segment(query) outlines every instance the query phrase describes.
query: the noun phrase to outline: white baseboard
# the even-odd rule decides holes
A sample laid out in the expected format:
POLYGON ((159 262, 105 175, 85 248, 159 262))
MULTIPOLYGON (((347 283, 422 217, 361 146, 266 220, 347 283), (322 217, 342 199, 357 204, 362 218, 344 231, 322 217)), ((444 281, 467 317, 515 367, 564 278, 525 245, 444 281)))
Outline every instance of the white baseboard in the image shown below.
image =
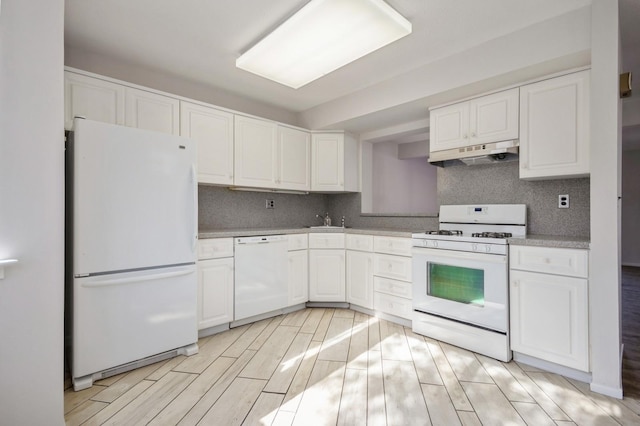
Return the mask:
POLYGON ((601 385, 591 382, 590 387, 591 391, 598 393, 618 399, 623 399, 623 388, 615 388, 608 386, 601 385))
POLYGON ((591 382, 591 373, 585 372, 568 367, 557 364, 531 356, 519 353, 514 351, 513 354, 513 359, 518 362, 524 364, 543 370, 577 380, 582 382, 589 383, 591 382))

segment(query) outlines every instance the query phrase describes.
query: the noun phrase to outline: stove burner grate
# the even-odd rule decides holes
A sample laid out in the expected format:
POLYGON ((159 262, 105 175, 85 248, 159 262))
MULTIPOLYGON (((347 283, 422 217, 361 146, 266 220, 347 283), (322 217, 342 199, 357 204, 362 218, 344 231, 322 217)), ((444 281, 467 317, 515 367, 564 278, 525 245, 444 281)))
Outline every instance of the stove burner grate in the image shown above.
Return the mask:
POLYGON ((430 235, 436 235, 455 236, 462 236, 463 232, 460 230, 438 230, 436 231, 425 231, 425 234, 430 235))
POLYGON ((506 238, 510 238, 512 237, 512 233, 504 232, 481 232, 479 233, 472 233, 471 237, 490 238, 499 238, 503 239, 506 238))

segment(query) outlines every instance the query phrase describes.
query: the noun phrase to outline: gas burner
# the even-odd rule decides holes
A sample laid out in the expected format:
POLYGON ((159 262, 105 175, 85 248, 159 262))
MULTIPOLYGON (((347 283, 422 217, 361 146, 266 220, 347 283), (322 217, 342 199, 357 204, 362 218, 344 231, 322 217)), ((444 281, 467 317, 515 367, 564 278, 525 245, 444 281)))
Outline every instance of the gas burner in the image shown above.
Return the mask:
POLYGON ((462 236, 463 232, 459 230, 439 230, 437 231, 426 231, 425 234, 430 235, 437 235, 456 236, 462 236))
POLYGON ((490 238, 498 238, 502 239, 506 238, 510 238, 512 237, 512 233, 504 232, 481 232, 479 233, 472 233, 471 237, 490 238))

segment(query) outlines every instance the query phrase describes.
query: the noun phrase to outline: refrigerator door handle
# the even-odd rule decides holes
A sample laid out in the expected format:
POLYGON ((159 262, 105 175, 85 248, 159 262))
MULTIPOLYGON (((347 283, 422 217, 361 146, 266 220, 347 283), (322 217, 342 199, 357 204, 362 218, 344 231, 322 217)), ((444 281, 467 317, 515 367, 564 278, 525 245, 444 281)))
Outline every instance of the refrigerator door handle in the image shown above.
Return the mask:
POLYGON ((196 168, 195 164, 191 164, 191 178, 193 201, 193 217, 192 230, 193 234, 192 241, 192 252, 195 253, 198 236, 197 228, 198 222, 198 213, 197 182, 197 177, 196 168))
POLYGON ((171 278, 189 274, 194 272, 192 268, 188 268, 190 269, 168 272, 145 275, 139 275, 122 278, 98 280, 89 282, 85 282, 80 285, 83 287, 88 288, 112 286, 127 284, 160 279, 167 278, 171 278))

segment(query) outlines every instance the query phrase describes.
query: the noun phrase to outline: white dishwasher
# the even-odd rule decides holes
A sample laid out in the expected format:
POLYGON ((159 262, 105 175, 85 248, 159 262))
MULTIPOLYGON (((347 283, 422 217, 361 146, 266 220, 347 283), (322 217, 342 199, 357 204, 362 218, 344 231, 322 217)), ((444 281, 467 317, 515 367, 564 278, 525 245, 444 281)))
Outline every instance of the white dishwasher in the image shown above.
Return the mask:
POLYGON ((271 236, 241 237, 234 239, 235 249, 235 301, 234 320, 236 321, 272 311, 284 308, 288 305, 288 238, 283 235, 275 235, 271 236))

